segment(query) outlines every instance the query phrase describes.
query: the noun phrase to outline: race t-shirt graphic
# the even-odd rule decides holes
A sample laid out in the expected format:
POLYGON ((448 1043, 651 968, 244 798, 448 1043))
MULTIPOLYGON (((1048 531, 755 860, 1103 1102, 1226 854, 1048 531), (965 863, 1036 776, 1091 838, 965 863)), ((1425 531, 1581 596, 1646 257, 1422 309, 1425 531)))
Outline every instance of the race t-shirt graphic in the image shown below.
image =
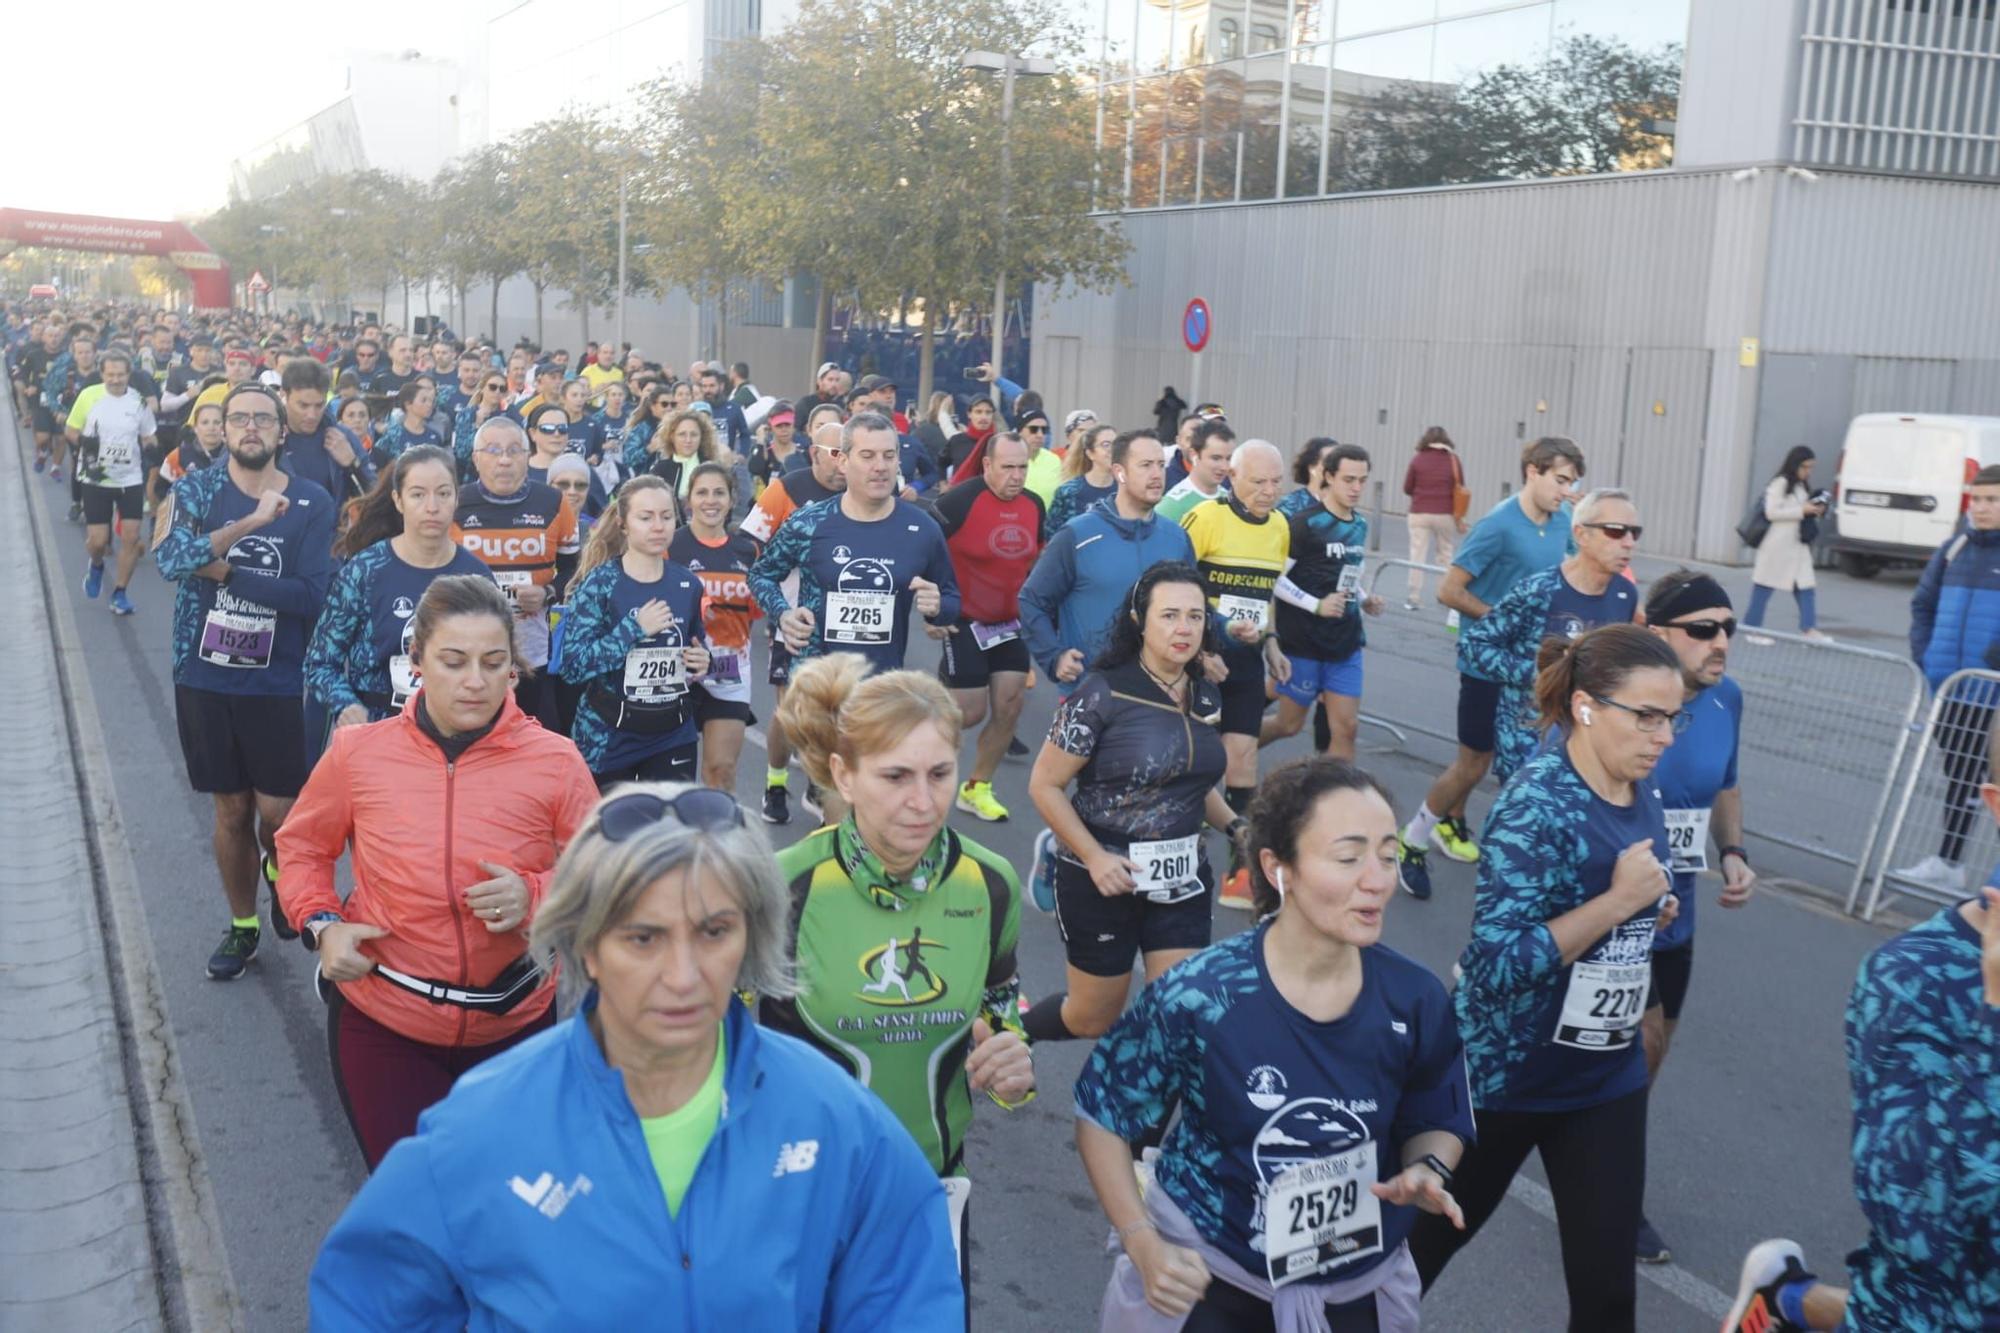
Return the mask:
POLYGON ((860 973, 867 979, 857 992, 857 997, 870 1004, 895 1007, 927 1004, 943 998, 949 990, 946 981, 932 969, 927 957, 932 951, 941 951, 948 947, 934 940, 926 940, 920 925, 905 939, 892 934, 885 943, 866 951, 859 960, 860 973))
MULTIPOLYGON (((1312 1277, 1383 1249, 1381 1201, 1369 1188, 1378 1180, 1376 1145, 1366 1124, 1354 1110, 1326 1097, 1303 1097, 1279 1105, 1264 1123, 1253 1144, 1252 1156, 1260 1187, 1250 1233, 1261 1236, 1270 1281, 1278 1285, 1312 1277)), ((1253 1071, 1252 1104, 1269 1099, 1269 1090, 1259 1091, 1255 1079, 1253 1071)), ((1373 1113, 1378 1107, 1371 1099, 1359 1108, 1373 1113)))
POLYGON ((857 645, 888 645, 894 629, 896 586, 894 576, 886 561, 869 557, 853 558, 847 547, 836 547, 832 557, 841 566, 836 586, 827 596, 827 620, 824 638, 830 643, 857 645))
MULTIPOLYGON (((277 612, 231 589, 249 587, 233 582, 216 589, 214 605, 205 616, 198 651, 202 660, 218 666, 242 669, 260 669, 270 666, 277 628, 277 612)), ((275 579, 283 577, 283 551, 275 541, 253 533, 238 539, 224 556, 228 564, 245 574, 275 579)))

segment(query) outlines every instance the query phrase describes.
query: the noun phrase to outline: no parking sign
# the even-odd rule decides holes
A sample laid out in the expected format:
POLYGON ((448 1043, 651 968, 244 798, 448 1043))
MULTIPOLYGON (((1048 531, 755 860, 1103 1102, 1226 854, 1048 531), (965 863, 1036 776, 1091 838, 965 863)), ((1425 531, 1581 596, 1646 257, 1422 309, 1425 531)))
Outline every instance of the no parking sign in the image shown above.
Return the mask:
POLYGON ((1185 345, 1190 352, 1199 353, 1205 348, 1212 330, 1211 312, 1205 300, 1198 297, 1190 300, 1184 312, 1181 331, 1185 345))

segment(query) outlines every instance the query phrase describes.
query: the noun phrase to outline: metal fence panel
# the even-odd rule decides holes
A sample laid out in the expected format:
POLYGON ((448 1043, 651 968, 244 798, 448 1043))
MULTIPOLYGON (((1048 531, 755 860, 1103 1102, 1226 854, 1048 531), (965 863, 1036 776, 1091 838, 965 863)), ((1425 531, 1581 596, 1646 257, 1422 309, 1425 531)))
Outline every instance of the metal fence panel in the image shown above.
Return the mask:
POLYGON ((2000 673, 1975 669, 1954 673, 1938 688, 1896 801, 1894 814, 1884 831, 1863 916, 1872 921, 1886 892, 1944 904, 1956 903, 1984 879, 1976 868, 1992 865, 2000 854, 2000 837, 1982 809, 1979 787, 1989 779, 1989 736, 2000 696, 2000 673), (1940 861, 1952 869, 1940 872, 1940 861))
MULTIPOLYGON (((1848 908, 1854 910, 1925 694, 1924 676, 1911 660, 1891 653, 1768 630, 1742 631, 1730 648, 1729 674, 1744 692, 1744 717, 1737 764, 1749 834, 1851 868, 1848 908)), ((1398 559, 1371 560, 1371 591, 1385 598, 1387 610, 1367 623, 1368 682, 1364 718, 1374 724, 1455 744, 1456 638, 1444 608, 1434 601, 1437 566, 1421 566, 1427 581, 1417 612, 1401 611, 1412 563, 1398 559)))

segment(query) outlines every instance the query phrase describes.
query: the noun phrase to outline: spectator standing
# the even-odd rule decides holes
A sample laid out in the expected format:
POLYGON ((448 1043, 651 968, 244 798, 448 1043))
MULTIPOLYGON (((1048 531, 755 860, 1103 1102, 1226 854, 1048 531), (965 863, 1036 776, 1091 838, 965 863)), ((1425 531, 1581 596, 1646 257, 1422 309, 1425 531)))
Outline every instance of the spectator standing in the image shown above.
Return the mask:
MULTIPOLYGON (((1436 544, 1436 564, 1450 566, 1460 536, 1466 532, 1467 524, 1455 501, 1457 492, 1464 484, 1463 468, 1451 438, 1442 426, 1431 426, 1420 439, 1403 479, 1403 492, 1409 500, 1407 523, 1410 562, 1415 565, 1431 563, 1431 549, 1436 544)), ((1421 570, 1411 569, 1404 611, 1417 610, 1425 578, 1421 570)))
MULTIPOLYGON (((1827 503, 1811 493, 1809 477, 1816 456, 1808 446, 1794 446, 1764 492, 1763 509, 1770 526, 1759 548, 1753 570, 1753 590, 1744 625, 1760 629, 1773 592, 1791 590, 1798 604, 1800 634, 1808 638, 1823 640, 1830 638, 1816 628, 1815 576, 1810 546, 1827 503)), ((1753 636, 1751 642, 1759 642, 1761 636, 1753 636)))
POLYGON ((1187 409, 1188 405, 1176 392, 1172 385, 1167 385, 1153 407, 1156 418, 1157 438, 1163 441, 1176 438, 1181 416, 1187 409))

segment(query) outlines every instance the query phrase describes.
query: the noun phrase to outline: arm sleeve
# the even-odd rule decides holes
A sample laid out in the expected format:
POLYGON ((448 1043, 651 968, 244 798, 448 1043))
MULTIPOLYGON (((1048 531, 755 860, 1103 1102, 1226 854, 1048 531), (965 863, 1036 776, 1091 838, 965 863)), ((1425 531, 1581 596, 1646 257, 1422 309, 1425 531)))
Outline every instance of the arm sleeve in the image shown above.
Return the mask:
POLYGON ((1413 455, 1406 469, 1402 485, 1402 492, 1407 496, 1413 496, 1416 484, 1417 474, 1417 459, 1420 455, 1420 451, 1418 455, 1413 455))
POLYGON ((781 586, 784 578, 799 566, 805 555, 808 539, 802 526, 788 521, 781 525, 751 567, 746 577, 754 599, 766 616, 776 620, 791 608, 781 586))
POLYGON ((1436 1130, 1452 1133, 1469 1145, 1474 1139, 1475 1125, 1462 1039, 1447 995, 1434 978, 1425 977, 1426 990, 1415 1006, 1417 1043, 1396 1114, 1392 1137, 1398 1145, 1419 1134, 1436 1130))
POLYGON ((451 1243, 437 1202, 441 1195, 430 1168, 428 1146, 420 1136, 399 1141, 369 1178, 323 1241, 308 1282, 311 1328, 327 1333, 391 1328, 439 1333, 465 1328, 470 1312, 448 1252, 451 1243))
POLYGON ((642 421, 629 428, 622 444, 622 457, 628 473, 638 474, 647 470, 648 456, 648 446, 654 430, 653 423, 649 421, 642 421))
POLYGON ((924 576, 938 585, 940 592, 940 610, 933 624, 944 625, 956 623, 962 612, 962 599, 948 547, 942 534, 933 528, 932 548, 928 568, 924 576))
POLYGON ((1035 563, 1018 597, 1018 604, 1030 654, 1043 671, 1053 675, 1061 649, 1057 634, 1057 614, 1064 596, 1075 584, 1074 543, 1073 529, 1066 527, 1056 532, 1035 563))
POLYGON ((1491 563, 1498 541, 1496 525, 1481 519, 1458 547, 1451 564, 1463 570, 1474 579, 1478 578, 1491 563))
POLYGON ((936 497, 933 506, 937 521, 944 536, 948 539, 956 534, 963 526, 970 514, 971 508, 977 497, 977 488, 968 483, 947 488, 936 497))
MULTIPOLYGON (((593 812, 599 797, 598 789, 585 761, 572 742, 564 746, 553 782, 551 833, 557 855, 570 844, 593 812)), ((537 872, 519 872, 529 889, 531 908, 539 906, 554 878, 554 856, 549 869, 537 872)))
POLYGON ((335 868, 354 831, 348 754, 361 729, 349 728, 336 731, 276 836, 280 870, 276 892, 290 920, 302 921, 319 912, 342 912, 343 903, 335 888, 335 868))
POLYGON ((564 648, 561 676, 576 686, 615 669, 642 636, 634 614, 614 614, 609 594, 616 577, 597 578, 594 570, 572 596, 563 618, 564 648))
POLYGON ((1911 600, 1911 620, 1909 638, 1912 659, 1921 665, 1934 629, 1944 576, 1948 566, 1948 553, 1957 538, 1947 539, 1926 564, 1911 600))
MULTIPOLYGON (((980 1011, 994 1032, 1011 1031, 1026 1040, 1018 1004, 1020 992, 1017 955, 1020 918, 1021 886, 1011 867, 1003 867, 997 898, 1004 899, 993 904, 998 924, 981 1003, 980 1011)), ((998 873, 989 868, 989 876, 998 873)))
POLYGON ((199 484, 205 473, 190 473, 175 482, 172 493, 172 522, 166 534, 158 541, 154 551, 155 565, 167 581, 180 582, 217 559, 204 527, 213 492, 205 493, 199 484))
POLYGON ((1097 1044, 1075 1083, 1075 1112, 1129 1143, 1138 1141, 1167 1122, 1181 1100, 1187 1080, 1186 1049, 1200 1047, 1178 1031, 1185 1011, 1173 1000, 1179 989, 1164 978, 1144 988, 1135 1002, 1097 1044))
POLYGON ((1773 522, 1801 520, 1804 516, 1805 499, 1780 481, 1775 480, 1766 487, 1764 503, 1766 518, 1773 522))
POLYGON ((1517 781, 1505 788, 1489 816, 1486 835, 1482 839, 1473 925, 1466 955, 1482 965, 1466 967, 1466 978, 1503 997, 1524 994, 1547 982, 1565 966, 1548 924, 1557 889, 1573 874, 1573 850, 1560 846, 1557 801, 1532 781, 1517 781))
POLYGON ((332 579, 326 603, 310 638, 302 669, 308 694, 334 714, 361 701, 345 673, 351 647, 368 635, 368 613, 367 576, 372 566, 356 559, 341 567, 332 579))
POLYGON ((846 1213, 839 1223, 842 1240, 828 1282, 823 1328, 846 1330, 959 1329, 965 1324, 965 1300, 945 1193, 921 1152, 880 1101, 869 1102, 870 1124, 858 1128, 860 1133, 872 1133, 872 1145, 855 1168, 855 1178, 845 1193, 846 1213))
POLYGON ((1541 639, 1540 629, 1546 625, 1551 587, 1542 577, 1532 577, 1515 584, 1485 616, 1461 629, 1461 650, 1465 664, 1477 674, 1500 683, 1521 686, 1532 685, 1534 666, 1541 639))
POLYGON ((1064 753, 1083 760, 1091 759, 1106 724, 1106 709, 1110 703, 1111 689, 1108 681, 1101 675, 1092 675, 1083 679, 1073 693, 1057 705, 1047 740, 1064 753))

